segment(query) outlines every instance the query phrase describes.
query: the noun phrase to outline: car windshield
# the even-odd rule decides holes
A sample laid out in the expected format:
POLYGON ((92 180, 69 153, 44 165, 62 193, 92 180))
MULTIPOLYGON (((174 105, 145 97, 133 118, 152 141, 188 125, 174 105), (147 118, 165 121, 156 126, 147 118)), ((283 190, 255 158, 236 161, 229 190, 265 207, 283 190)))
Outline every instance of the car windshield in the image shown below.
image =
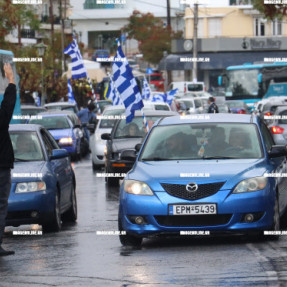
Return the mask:
POLYGON ((118 115, 122 115, 125 111, 125 109, 116 109, 114 110, 106 110, 103 115, 104 118, 102 119, 100 123, 99 128, 111 128, 113 127, 116 120, 117 120, 116 117, 112 117, 118 115), (107 117, 111 116, 110 117, 110 118, 107 117))
POLYGON ((21 114, 24 115, 37 115, 37 114, 45 111, 45 109, 21 109, 21 114))
POLYGON ((188 84, 187 86, 187 90, 193 92, 201 92, 205 89, 203 89, 203 85, 201 84, 188 84))
POLYGON ((69 129, 70 127, 69 123, 66 117, 64 116, 54 116, 48 117, 44 116, 46 117, 42 117, 42 119, 33 119, 29 121, 29 124, 39 124, 43 126, 47 129, 51 130, 62 129, 69 129))
MULTIPOLYGON (((145 128, 142 117, 134 117, 131 123, 127 124, 125 119, 120 120, 120 122, 117 126, 114 134, 114 138, 134 138, 143 137, 146 135, 145 128)), ((163 116, 146 116, 147 122, 150 128, 153 124, 155 122, 163 116)))
POLYGON ((44 157, 40 142, 36 132, 30 132, 28 131, 22 132, 18 131, 20 132, 10 132, 10 136, 14 152, 14 157, 16 162, 19 161, 43 161, 44 157))
POLYGON ((252 124, 224 123, 209 123, 207 124, 187 124, 163 126, 159 126, 154 128, 151 133, 140 157, 140 161, 180 160, 213 159, 253 159, 263 157, 260 142, 257 131, 256 125, 252 124))

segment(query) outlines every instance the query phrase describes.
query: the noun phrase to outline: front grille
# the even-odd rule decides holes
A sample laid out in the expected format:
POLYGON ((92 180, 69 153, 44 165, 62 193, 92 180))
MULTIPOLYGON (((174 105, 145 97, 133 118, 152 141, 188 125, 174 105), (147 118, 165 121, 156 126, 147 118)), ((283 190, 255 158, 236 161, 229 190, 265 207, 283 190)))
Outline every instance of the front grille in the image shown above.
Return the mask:
POLYGON ((198 190, 194 192, 190 192, 186 190, 186 185, 176 184, 171 184, 161 183, 162 186, 167 193, 175 197, 176 197, 189 200, 195 200, 207 197, 213 195, 219 191, 220 189, 224 184, 224 182, 217 182, 219 183, 198 184, 198 190))
POLYGON ((230 220, 232 216, 232 214, 218 214, 214 215, 190 215, 168 216, 154 216, 158 224, 162 226, 177 227, 190 227, 211 226, 224 225, 228 223, 230 220))

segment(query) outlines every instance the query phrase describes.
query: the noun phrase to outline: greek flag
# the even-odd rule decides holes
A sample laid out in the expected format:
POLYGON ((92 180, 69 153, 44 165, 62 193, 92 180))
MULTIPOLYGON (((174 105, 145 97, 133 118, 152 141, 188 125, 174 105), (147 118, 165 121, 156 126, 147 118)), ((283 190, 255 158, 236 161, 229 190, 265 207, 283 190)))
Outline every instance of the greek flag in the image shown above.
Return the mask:
POLYGON ((72 79, 76 79, 85 78, 87 77, 87 71, 84 65, 80 51, 76 39, 74 38, 72 43, 64 50, 64 53, 69 55, 72 59, 72 70, 71 75, 72 73, 72 79))
POLYGON ((153 97, 151 101, 154 102, 166 102, 167 98, 166 94, 163 93, 163 94, 158 93, 160 94, 155 94, 153 97))
POLYGON ((108 86, 108 87, 105 93, 104 97, 109 100, 112 101, 113 105, 121 105, 123 104, 121 99, 116 90, 112 81, 111 79, 108 86))
POLYGON ((68 102, 72 103, 76 103, 73 93, 72 87, 71 84, 70 79, 68 79, 68 102))
POLYGON ((168 92, 167 92, 166 96, 167 95, 166 101, 170 106, 175 96, 178 91, 178 88, 177 88, 175 89, 174 89, 168 92))
POLYGON ((127 61, 120 45, 120 43, 118 40, 118 47, 117 52, 112 65, 113 75, 113 81, 115 85, 116 89, 117 89, 124 104, 126 109, 126 121, 127 123, 131 122, 134 117, 135 110, 139 110, 143 108, 143 104, 141 95, 135 79, 132 73, 132 71, 127 61))
POLYGON ((142 98, 146 100, 149 100, 151 96, 151 91, 147 81, 145 77, 144 76, 143 85, 142 98))

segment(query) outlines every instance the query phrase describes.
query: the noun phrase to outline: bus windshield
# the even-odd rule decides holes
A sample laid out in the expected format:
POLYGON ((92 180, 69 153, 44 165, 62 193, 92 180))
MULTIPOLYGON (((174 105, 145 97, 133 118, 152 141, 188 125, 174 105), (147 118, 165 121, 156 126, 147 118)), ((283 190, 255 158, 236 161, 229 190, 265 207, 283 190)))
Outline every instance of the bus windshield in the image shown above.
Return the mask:
POLYGON ((20 123, 20 119, 15 119, 21 115, 20 104, 20 99, 18 83, 15 64, 13 61, 13 54, 11 51, 1 50, 0 51, 0 100, 0 104, 2 102, 5 90, 9 83, 7 78, 5 77, 4 68, 3 70, 4 64, 4 63, 8 63, 7 62, 11 64, 16 82, 17 88, 17 96, 16 103, 13 114, 13 118, 12 118, 10 123, 20 123))
POLYGON ((226 93, 226 97, 239 98, 243 98, 241 99, 248 98, 258 98, 259 90, 259 86, 258 79, 259 69, 239 69, 237 70, 230 70, 226 71, 227 77, 226 93))

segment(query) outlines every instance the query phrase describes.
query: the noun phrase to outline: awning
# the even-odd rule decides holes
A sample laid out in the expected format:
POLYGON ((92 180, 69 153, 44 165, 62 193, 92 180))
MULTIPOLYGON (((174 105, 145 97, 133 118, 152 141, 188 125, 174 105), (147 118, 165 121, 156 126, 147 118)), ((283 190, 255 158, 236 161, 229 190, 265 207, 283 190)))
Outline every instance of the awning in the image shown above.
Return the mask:
MULTIPOLYGON (((211 61, 198 62, 198 69, 203 70, 218 70, 225 69, 229 66, 237 65, 241 65, 245 63, 262 62, 264 61, 264 58, 287 58, 287 51, 258 51, 256 52, 227 52, 205 53, 198 53, 197 58, 209 59, 211 61)), ((193 58, 193 54, 171 54, 164 58, 160 61, 158 69, 161 70, 193 70, 193 62, 181 61, 181 58, 193 58)))

